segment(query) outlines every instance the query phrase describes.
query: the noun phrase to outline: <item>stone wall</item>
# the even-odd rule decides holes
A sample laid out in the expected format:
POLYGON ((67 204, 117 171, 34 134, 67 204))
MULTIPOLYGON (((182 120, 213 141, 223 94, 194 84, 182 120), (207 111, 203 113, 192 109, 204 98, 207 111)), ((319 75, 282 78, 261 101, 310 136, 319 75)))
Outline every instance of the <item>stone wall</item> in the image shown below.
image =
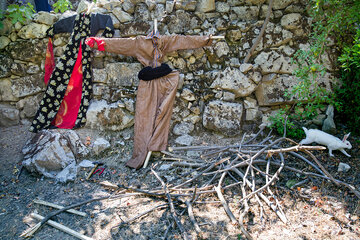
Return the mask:
MULTIPOLYGON (((137 35, 146 35, 152 28, 155 16, 159 21, 158 28, 161 34, 211 35, 221 35, 226 36, 225 40, 215 41, 211 47, 173 52, 166 57, 166 62, 181 73, 181 79, 177 94, 171 126, 173 135, 191 135, 204 131, 216 131, 228 136, 238 135, 242 131, 266 122, 269 115, 281 105, 287 103, 283 95, 285 89, 289 89, 297 83, 297 79, 292 75, 295 66, 291 64, 291 58, 298 49, 307 48, 310 20, 306 14, 306 0, 274 0, 273 11, 264 36, 247 65, 241 63, 261 30, 268 8, 268 0, 230 0, 226 1, 204 0, 170 0, 130 0, 118 1, 98 0, 98 7, 94 11, 111 15, 116 31, 115 37, 127 37, 137 35)), ((47 42, 45 32, 58 19, 75 13, 67 12, 62 15, 42 12, 35 15, 34 19, 25 25, 18 23, 13 25, 6 21, 0 35, 0 126, 7 126, 30 122, 34 115, 45 88, 43 80, 45 54, 47 42)), ((94 50, 93 70, 94 97, 89 109, 87 127, 103 130, 122 130, 133 126, 135 100, 138 81, 137 74, 142 67, 136 59, 94 50)), ((331 89, 334 79, 332 75, 333 70, 331 60, 336 54, 330 54, 324 58, 328 63, 328 73, 319 79, 327 88, 331 89)), ((57 58, 63 53, 69 34, 59 34, 54 37, 55 54, 57 58)))

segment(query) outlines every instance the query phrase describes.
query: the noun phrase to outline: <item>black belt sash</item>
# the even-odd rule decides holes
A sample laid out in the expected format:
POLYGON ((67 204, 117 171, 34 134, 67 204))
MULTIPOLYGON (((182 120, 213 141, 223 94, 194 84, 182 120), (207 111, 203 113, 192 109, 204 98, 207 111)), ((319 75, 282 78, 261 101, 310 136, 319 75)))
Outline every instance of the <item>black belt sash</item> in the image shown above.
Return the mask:
POLYGON ((172 69, 167 65, 169 64, 162 63, 161 66, 153 68, 149 66, 146 67, 141 70, 138 74, 138 78, 141 80, 148 81, 162 77, 167 75, 172 72, 172 69))

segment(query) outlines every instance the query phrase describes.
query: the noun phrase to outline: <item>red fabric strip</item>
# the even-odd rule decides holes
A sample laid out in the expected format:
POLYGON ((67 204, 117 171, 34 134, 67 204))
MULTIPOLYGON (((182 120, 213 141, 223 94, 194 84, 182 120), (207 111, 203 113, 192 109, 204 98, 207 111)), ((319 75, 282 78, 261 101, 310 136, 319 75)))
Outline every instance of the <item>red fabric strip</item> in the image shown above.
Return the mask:
POLYGON ((55 65, 53 49, 52 39, 50 37, 49 39, 46 52, 45 67, 45 72, 44 81, 46 85, 47 85, 53 71, 55 67, 55 65))
POLYGON ((80 45, 77 59, 71 76, 64 96, 57 114, 52 123, 55 126, 59 128, 72 129, 75 125, 75 121, 76 121, 81 102, 82 92, 83 73, 82 72, 82 45, 80 42, 80 45))

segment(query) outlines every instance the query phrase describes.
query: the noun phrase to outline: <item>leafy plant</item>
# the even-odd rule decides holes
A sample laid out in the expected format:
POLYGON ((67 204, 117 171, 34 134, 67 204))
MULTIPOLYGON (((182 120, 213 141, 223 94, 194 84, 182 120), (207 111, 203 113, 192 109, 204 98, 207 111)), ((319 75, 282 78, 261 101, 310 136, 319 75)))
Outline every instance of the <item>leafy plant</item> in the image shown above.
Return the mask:
POLYGON ((72 5, 70 1, 68 0, 58 0, 57 2, 53 4, 54 10, 57 14, 60 11, 62 13, 68 10, 72 9, 73 6, 72 5))
MULTIPOLYGON (((330 104, 334 105, 337 111, 343 111, 346 107, 350 108, 348 112, 353 116, 348 118, 352 124, 360 121, 353 121, 360 113, 358 110, 354 109, 351 103, 348 90, 353 89, 357 89, 357 84, 359 77, 356 73, 360 68, 354 67, 360 64, 359 44, 353 44, 354 35, 359 30, 360 14, 360 1, 356 0, 309 0, 308 12, 312 19, 312 32, 309 39, 310 47, 306 50, 299 50, 295 55, 293 59, 294 63, 298 65, 294 75, 298 76, 299 82, 292 90, 288 92, 286 96, 291 99, 295 99, 296 103, 295 110, 301 107, 305 109, 300 116, 303 119, 316 117, 316 109, 325 105, 330 104), (336 93, 327 91, 318 81, 326 73, 326 69, 322 59, 326 50, 334 46, 329 43, 335 42, 337 50, 343 53, 339 59, 342 69, 344 69, 341 73, 344 84, 341 88, 340 92, 336 93), (349 80, 346 84, 345 79, 349 80)), ((353 101, 356 99, 354 94, 352 96, 353 101)), ((357 95, 359 97, 360 91, 357 91, 357 95)), ((359 34, 357 34, 357 39, 359 39, 359 34)), ((353 102, 359 106, 358 102, 353 102)), ((359 129, 360 123, 357 123, 359 129)))
POLYGON ((286 121, 286 136, 291 138, 300 139, 304 137, 304 133, 299 124, 296 124, 295 119, 295 115, 288 115, 289 110, 288 107, 287 107, 280 109, 274 116, 270 116, 269 119, 271 122, 270 128, 274 129, 279 133, 277 134, 284 135, 285 123, 286 121))
POLYGON ((34 7, 32 4, 28 3, 25 5, 20 6, 16 4, 13 4, 9 5, 5 13, 5 17, 7 18, 14 24, 17 22, 23 23, 24 24, 27 20, 32 18, 32 16, 35 12, 34 7))
POLYGON ((2 20, 4 17, 3 11, 4 10, 0 9, 0 29, 3 29, 4 26, 2 20))
POLYGON ((342 55, 338 59, 341 64, 341 73, 342 85, 337 89, 336 94, 337 97, 342 104, 340 119, 347 124, 351 131, 355 133, 360 134, 360 124, 359 120, 360 110, 360 49, 360 29, 358 29, 355 37, 352 46, 346 46, 343 51, 342 55))

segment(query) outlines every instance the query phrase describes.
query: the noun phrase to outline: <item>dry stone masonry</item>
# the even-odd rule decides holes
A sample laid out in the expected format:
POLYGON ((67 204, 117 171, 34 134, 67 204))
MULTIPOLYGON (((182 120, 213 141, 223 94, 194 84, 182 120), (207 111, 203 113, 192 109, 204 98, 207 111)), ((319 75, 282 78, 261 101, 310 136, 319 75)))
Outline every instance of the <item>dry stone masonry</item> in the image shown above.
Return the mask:
MULTIPOLYGON (((311 21, 306 12, 306 0, 274 0, 273 10, 263 38, 248 63, 244 64, 243 60, 259 33, 268 10, 268 0, 230 0, 226 1, 204 0, 123 0, 97 0, 98 6, 93 11, 110 15, 116 28, 115 37, 126 37, 138 35, 146 35, 153 28, 153 18, 159 19, 158 28, 161 34, 211 35, 224 35, 226 40, 216 41, 211 47, 173 52, 166 57, 166 62, 181 72, 181 79, 174 108, 171 126, 173 137, 180 144, 188 144, 197 130, 218 132, 227 136, 237 136, 247 126, 256 126, 267 121, 268 116, 282 105, 288 103, 284 96, 285 89, 290 89, 299 81, 292 75, 295 67, 290 61, 297 49, 308 49, 309 25, 311 21)), ((33 118, 45 88, 43 81, 45 54, 48 40, 45 36, 46 30, 58 20, 75 13, 71 12, 60 14, 41 12, 35 15, 33 20, 24 25, 5 21, 4 27, 0 32, 0 126, 8 126, 27 123, 33 118)), ((94 51, 93 72, 94 95, 87 116, 87 127, 100 130, 120 131, 133 126, 138 79, 137 74, 142 67, 134 58, 102 52, 94 51)), ((56 57, 61 57, 70 34, 57 34, 54 39, 54 52, 56 57)), ((335 54, 331 53, 326 57, 328 73, 319 80, 330 90, 334 82, 331 60, 335 54)))

